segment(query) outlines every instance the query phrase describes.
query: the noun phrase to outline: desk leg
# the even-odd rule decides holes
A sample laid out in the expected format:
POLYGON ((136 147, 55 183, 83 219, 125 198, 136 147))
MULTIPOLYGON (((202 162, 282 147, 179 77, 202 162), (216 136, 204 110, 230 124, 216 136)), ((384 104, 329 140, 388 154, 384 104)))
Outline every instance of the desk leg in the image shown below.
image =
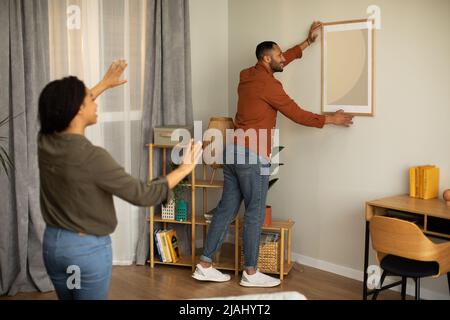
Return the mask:
POLYGON ((284 245, 285 241, 285 230, 286 229, 282 228, 280 230, 280 242, 281 246, 280 251, 280 265, 279 263, 280 269, 280 280, 283 280, 284 276, 284 262, 285 256, 284 258, 285 249, 284 245))
POLYGON ((368 292, 367 283, 368 276, 367 272, 369 255, 369 240, 370 232, 369 225, 369 221, 366 221, 365 234, 365 238, 364 259, 364 264, 363 275, 364 273, 363 280, 363 300, 367 300, 367 296, 368 292))

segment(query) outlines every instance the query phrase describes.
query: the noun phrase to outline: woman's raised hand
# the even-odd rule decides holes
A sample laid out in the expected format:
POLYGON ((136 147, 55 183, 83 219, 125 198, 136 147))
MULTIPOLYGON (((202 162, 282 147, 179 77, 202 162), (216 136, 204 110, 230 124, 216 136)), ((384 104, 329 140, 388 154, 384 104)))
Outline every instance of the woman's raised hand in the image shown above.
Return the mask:
POLYGON ((128 64, 127 64, 126 60, 117 60, 112 62, 102 81, 106 88, 113 88, 124 84, 128 81, 119 79, 122 75, 128 64))

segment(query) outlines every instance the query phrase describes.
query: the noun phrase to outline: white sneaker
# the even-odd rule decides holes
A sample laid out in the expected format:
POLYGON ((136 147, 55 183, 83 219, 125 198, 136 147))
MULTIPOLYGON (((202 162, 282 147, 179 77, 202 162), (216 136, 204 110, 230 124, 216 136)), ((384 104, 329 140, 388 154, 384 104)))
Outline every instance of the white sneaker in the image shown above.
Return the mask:
POLYGON ((212 267, 206 268, 202 267, 201 264, 197 264, 195 272, 192 275, 193 278, 197 280, 204 281, 222 282, 229 281, 231 277, 227 274, 225 274, 216 269, 211 266, 212 267))
POLYGON ((273 287, 277 286, 281 283, 280 279, 275 278, 262 273, 258 271, 257 269, 255 274, 249 275, 247 273, 244 269, 240 283, 241 286, 250 287, 273 287))

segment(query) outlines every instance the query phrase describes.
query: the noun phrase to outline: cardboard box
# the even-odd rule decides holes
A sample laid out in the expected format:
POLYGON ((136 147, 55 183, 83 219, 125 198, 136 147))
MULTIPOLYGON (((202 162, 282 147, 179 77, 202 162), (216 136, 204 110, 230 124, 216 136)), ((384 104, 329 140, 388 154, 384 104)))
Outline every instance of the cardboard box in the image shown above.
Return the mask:
POLYGON ((168 125, 168 126, 155 127, 154 130, 154 144, 157 145, 169 146, 173 146, 177 145, 180 141, 172 141, 171 137, 173 132, 177 129, 185 129, 189 131, 191 135, 192 138, 193 136, 193 126, 168 125))

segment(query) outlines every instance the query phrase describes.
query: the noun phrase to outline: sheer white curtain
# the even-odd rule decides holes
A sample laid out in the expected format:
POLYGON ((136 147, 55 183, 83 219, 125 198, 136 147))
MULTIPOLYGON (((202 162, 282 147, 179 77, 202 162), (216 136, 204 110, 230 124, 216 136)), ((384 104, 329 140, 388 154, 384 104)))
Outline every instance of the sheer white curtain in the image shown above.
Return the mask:
MULTIPOLYGON (((73 74, 83 80, 88 87, 94 86, 102 77, 113 60, 123 58, 129 62, 124 77, 129 81, 126 85, 106 91, 98 100, 98 124, 89 128, 86 136, 95 144, 106 148, 125 169, 135 177, 139 177, 139 159, 142 142, 140 141, 145 53, 145 22, 146 0, 49 0, 50 63, 52 80, 73 74)), ((115 264, 131 264, 135 259, 135 251, 138 235, 138 209, 115 197, 115 204, 118 220, 118 227, 112 236, 113 242, 113 259, 115 264)))

